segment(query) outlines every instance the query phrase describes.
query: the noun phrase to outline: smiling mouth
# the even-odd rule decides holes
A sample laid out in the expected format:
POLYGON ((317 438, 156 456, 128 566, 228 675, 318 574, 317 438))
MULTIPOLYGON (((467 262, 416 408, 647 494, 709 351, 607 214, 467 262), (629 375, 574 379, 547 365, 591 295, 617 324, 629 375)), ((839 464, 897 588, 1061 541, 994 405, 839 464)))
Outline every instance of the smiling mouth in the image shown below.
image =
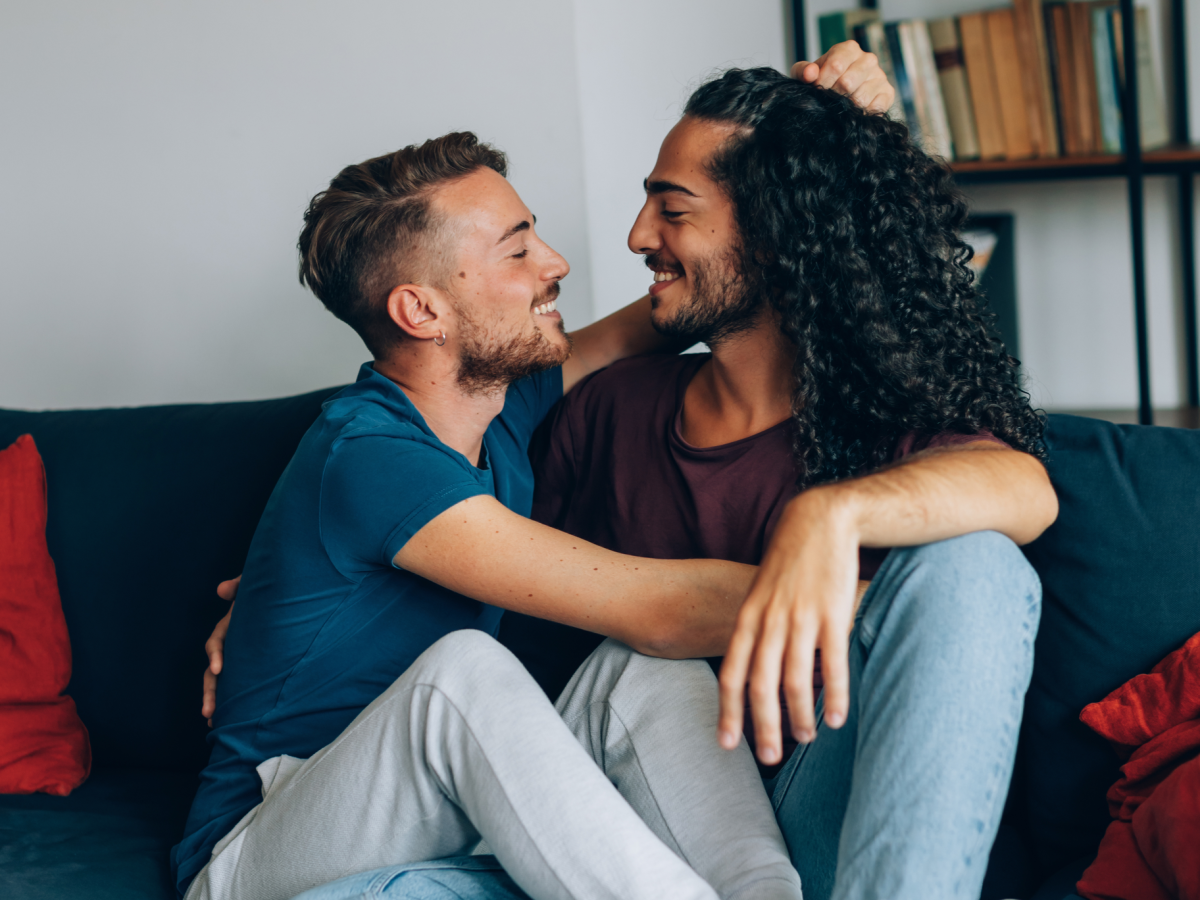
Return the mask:
POLYGON ((556 300, 552 300, 535 307, 532 310, 535 315, 544 315, 556 311, 556 300))
POLYGON ((654 273, 654 283, 660 283, 673 281, 681 277, 677 272, 659 270, 654 273))

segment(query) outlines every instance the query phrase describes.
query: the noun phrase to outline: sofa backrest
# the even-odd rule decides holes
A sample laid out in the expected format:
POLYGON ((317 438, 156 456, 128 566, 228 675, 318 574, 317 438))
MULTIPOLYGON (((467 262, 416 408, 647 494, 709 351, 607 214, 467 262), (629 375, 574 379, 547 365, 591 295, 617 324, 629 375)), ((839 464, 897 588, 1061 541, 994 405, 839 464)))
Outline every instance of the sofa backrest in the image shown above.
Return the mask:
POLYGON ((1023 821, 1043 870, 1048 871, 1095 850, 1109 821, 1105 793, 1118 776, 1119 761, 1111 748, 1078 720, 1081 709, 1152 666, 1200 630, 1200 432, 1172 428, 1119 425, 1088 418, 1052 414, 1048 422, 1049 472, 1059 498, 1060 516, 1041 538, 1024 548, 1043 582, 1044 600, 1032 684, 1027 696, 1010 811, 1023 821))
POLYGON ((24 433, 32 433, 46 466, 49 513, 47 535, 72 644, 73 674, 69 689, 90 732, 96 766, 134 766, 197 772, 207 762, 206 725, 199 714, 201 677, 207 663, 202 644, 228 606, 215 595, 216 583, 239 573, 258 519, 277 480, 326 397, 336 388, 295 397, 257 402, 46 412, 0 411, 0 449, 24 433))

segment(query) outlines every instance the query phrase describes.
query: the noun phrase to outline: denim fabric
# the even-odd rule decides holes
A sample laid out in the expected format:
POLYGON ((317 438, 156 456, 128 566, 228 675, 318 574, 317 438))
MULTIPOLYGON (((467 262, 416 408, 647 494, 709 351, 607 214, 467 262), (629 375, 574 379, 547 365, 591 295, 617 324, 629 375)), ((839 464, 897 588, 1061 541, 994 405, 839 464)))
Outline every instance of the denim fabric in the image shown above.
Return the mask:
POLYGON ((838 731, 820 724, 816 741, 798 749, 777 779, 774 796, 777 814, 808 900, 977 898, 1008 791, 1040 612, 1041 583, 1013 542, 994 532, 982 532, 919 547, 892 550, 862 602, 850 644, 851 705, 847 723, 838 731))
POLYGON ((295 900, 370 900, 374 898, 405 898, 409 900, 529 900, 528 896, 514 884, 493 855, 460 857, 382 868, 349 876, 300 894, 295 900))

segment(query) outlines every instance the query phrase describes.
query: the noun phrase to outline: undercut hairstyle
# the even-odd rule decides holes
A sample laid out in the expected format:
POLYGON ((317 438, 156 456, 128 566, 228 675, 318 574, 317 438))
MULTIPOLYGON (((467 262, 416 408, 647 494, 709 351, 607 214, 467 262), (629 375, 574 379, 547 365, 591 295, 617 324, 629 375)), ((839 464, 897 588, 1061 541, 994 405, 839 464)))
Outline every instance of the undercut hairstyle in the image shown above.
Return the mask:
POLYGON ((305 225, 299 239, 299 277, 336 317, 353 327, 376 358, 383 357, 401 334, 387 313, 386 300, 394 286, 411 282, 445 287, 449 280, 453 245, 445 220, 433 209, 432 196, 437 187, 487 167, 506 177, 507 161, 504 153, 478 139, 472 132, 455 132, 344 168, 325 190, 313 197, 304 215, 305 225))
POLYGON ((731 198, 740 238, 740 267, 747 284, 777 310, 783 332, 795 346, 792 409, 797 428, 795 454, 800 488, 864 473, 887 462, 904 434, 975 433, 985 429, 1017 449, 1044 459, 1044 416, 1032 409, 1020 382, 1019 364, 1002 345, 967 264, 973 252, 960 236, 969 208, 944 162, 931 158, 914 143, 906 126, 882 115, 867 113, 845 97, 766 68, 728 71, 693 92, 684 115, 738 128, 709 163, 709 174, 731 198))

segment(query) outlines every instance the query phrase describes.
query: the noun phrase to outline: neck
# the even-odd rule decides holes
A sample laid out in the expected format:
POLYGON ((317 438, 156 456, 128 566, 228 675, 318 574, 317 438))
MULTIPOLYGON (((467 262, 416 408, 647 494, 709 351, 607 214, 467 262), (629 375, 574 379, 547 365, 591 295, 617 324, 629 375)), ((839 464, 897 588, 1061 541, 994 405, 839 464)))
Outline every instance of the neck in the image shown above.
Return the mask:
POLYGON ((504 407, 506 388, 484 394, 468 395, 461 390, 456 379, 458 364, 457 357, 445 347, 436 347, 431 342, 407 343, 384 359, 376 359, 373 366, 376 371, 398 385, 418 410, 431 430, 444 444, 461 453, 476 466, 479 462, 484 434, 492 421, 504 407))
POLYGON ((683 436, 692 446, 705 447, 716 446, 753 436, 786 420, 791 416, 793 347, 780 331, 775 314, 766 308, 754 327, 714 346, 712 360, 700 368, 686 390, 683 412, 683 436))

